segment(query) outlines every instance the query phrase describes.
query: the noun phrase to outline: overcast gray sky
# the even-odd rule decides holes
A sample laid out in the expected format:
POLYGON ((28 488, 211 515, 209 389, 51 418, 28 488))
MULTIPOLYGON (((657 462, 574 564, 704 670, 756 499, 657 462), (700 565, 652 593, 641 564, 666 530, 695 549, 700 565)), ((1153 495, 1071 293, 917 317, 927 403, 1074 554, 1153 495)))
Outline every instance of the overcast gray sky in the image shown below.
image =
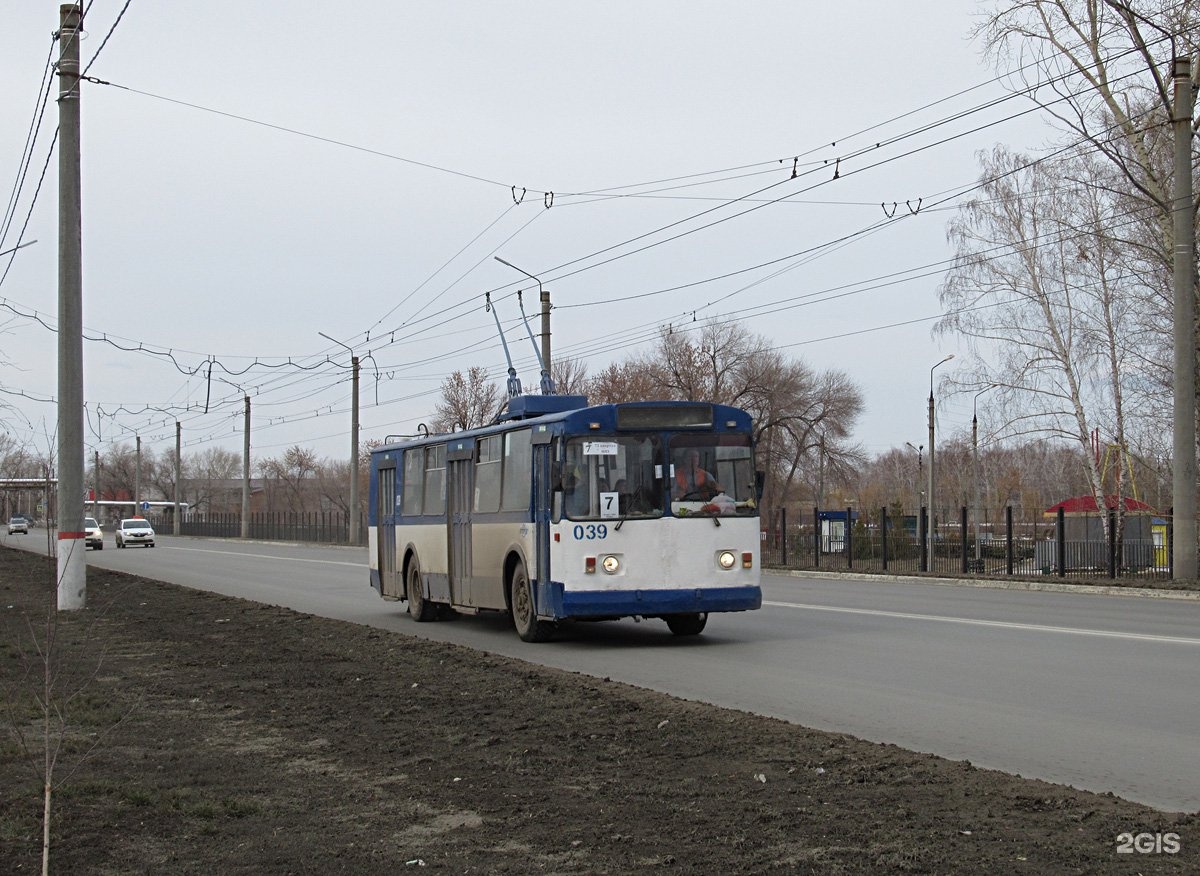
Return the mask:
MULTIPOLYGON (((523 288, 527 312, 536 320, 537 285, 493 260, 496 254, 540 277, 553 294, 553 354, 582 357, 593 372, 651 342, 660 324, 689 328, 711 318, 736 319, 810 365, 844 369, 862 387, 866 408, 855 437, 872 453, 925 441, 929 368, 957 345, 931 336, 954 196, 978 180, 977 151, 997 144, 1035 149, 1048 133, 1020 100, 968 113, 1005 93, 968 34, 983 7, 962 0, 802 2, 289 2, 132 0, 109 36, 126 0, 93 0, 81 53, 92 77, 82 96, 84 316, 84 347, 89 450, 138 435, 158 452, 174 446, 174 421, 182 422, 185 454, 216 444, 241 451, 242 391, 253 399, 252 456, 274 456, 295 443, 335 458, 348 454, 349 354, 317 333, 335 337, 363 357, 362 439, 412 432, 430 417, 444 376, 477 364, 503 382, 505 362, 483 294, 491 290, 526 388, 537 390, 537 371, 512 292, 523 288)), ((38 321, 57 322, 57 157, 50 164, 21 239, 39 241, 17 253, 0 288, 0 389, 16 408, 4 427, 44 448, 56 420, 56 336, 38 321)), ((22 0, 1 19, 0 182, 12 187, 45 82, 59 2, 22 0)), ((49 101, 3 250, 18 240, 57 122, 57 106, 49 101)), ((939 404, 941 436, 970 428, 968 397, 939 404)))

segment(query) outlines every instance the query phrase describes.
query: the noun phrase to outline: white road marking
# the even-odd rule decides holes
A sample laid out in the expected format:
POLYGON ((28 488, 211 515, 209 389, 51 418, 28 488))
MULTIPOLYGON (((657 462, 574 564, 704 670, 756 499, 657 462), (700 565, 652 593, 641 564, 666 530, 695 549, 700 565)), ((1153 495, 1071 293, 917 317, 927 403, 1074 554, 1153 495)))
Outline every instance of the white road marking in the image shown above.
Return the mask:
POLYGON ((284 556, 251 554, 242 552, 169 546, 164 549, 169 550, 219 554, 251 559, 267 559, 291 562, 345 566, 366 569, 366 564, 359 562, 357 563, 311 559, 284 556))
POLYGON ((968 618, 865 609, 770 601, 763 600, 764 606, 865 615, 913 620, 933 621, 978 626, 1041 632, 1060 633, 1118 639, 1148 641, 1169 644, 1200 646, 1200 638, 1178 637, 1113 631, 974 619, 968 618))

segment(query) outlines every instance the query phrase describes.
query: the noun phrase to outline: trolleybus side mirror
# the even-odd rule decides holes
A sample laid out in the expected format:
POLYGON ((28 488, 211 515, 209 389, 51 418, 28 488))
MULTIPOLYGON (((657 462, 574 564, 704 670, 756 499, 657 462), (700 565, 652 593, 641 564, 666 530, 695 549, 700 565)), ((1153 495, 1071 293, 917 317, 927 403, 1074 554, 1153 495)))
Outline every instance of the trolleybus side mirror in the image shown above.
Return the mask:
POLYGON ((761 470, 757 470, 755 473, 755 485, 756 501, 761 503, 764 490, 765 480, 765 472, 761 470))

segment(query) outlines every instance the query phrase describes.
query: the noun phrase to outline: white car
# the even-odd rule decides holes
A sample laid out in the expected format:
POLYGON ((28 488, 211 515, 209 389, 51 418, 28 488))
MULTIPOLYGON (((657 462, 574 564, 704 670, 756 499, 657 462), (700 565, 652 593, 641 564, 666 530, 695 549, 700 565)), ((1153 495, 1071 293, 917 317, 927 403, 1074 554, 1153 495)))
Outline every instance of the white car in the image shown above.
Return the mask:
POLYGON ((154 548, 155 532, 146 519, 138 517, 122 519, 115 533, 116 547, 124 548, 130 545, 142 545, 154 548))
POLYGON ((98 550, 102 550, 104 545, 103 540, 103 533, 96 519, 89 517, 85 517, 84 523, 86 547, 98 550))
POLYGON ((11 518, 8 524, 8 534, 11 535, 15 533, 28 534, 28 519, 18 515, 11 518))

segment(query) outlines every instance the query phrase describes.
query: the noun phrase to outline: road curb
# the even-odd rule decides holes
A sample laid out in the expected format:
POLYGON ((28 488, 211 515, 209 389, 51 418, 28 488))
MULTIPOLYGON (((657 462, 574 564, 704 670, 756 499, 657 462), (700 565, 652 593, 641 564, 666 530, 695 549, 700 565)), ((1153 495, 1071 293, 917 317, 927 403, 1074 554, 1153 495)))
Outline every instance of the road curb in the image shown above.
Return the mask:
POLYGON ((763 569, 765 574, 780 574, 797 578, 818 578, 827 579, 838 577, 870 582, 918 583, 945 586, 1069 593, 1085 593, 1098 595, 1199 601, 1200 591, 1141 588, 1015 580, 941 578, 937 577, 867 573, 863 574, 801 570, 783 570, 763 569))

